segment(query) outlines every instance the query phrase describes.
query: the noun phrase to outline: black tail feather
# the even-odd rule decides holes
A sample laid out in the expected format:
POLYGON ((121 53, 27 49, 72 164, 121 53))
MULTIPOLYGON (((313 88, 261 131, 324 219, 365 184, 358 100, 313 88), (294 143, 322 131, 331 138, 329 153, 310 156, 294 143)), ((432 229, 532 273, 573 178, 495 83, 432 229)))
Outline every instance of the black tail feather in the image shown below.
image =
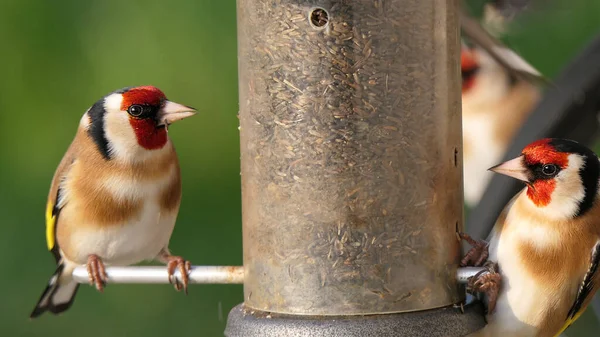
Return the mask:
POLYGON ((30 315, 31 319, 36 318, 44 313, 44 312, 49 311, 54 314, 58 314, 63 312, 70 308, 75 298, 75 296, 80 285, 74 281, 67 282, 61 281, 64 268, 64 264, 60 263, 41 296, 38 302, 30 315), (58 294, 62 298, 56 298, 58 294))

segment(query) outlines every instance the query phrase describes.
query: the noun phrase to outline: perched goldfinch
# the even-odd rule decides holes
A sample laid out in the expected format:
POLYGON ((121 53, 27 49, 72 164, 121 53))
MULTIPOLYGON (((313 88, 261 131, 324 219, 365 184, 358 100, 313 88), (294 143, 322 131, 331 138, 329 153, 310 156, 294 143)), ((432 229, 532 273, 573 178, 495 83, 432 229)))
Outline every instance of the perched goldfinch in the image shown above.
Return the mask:
POLYGON ((486 170, 502 158, 514 136, 536 106, 542 96, 540 90, 536 85, 524 80, 519 80, 497 62, 484 50, 476 46, 471 48, 463 46, 461 53, 462 87, 462 104, 463 154, 464 194, 466 205, 473 206, 478 203, 491 179, 491 173, 486 170))
POLYGON ((474 18, 468 15, 464 7, 461 11, 461 28, 464 36, 473 46, 461 45, 462 96, 463 158, 464 190, 465 203, 472 208, 478 203, 491 179, 492 173, 486 170, 502 158, 514 136, 541 98, 541 92, 537 85, 548 81, 533 66, 486 30, 492 28, 496 35, 505 31, 507 22, 517 9, 521 9, 526 4, 501 1, 494 1, 486 5, 482 25, 474 18))
POLYGON ((168 100, 158 88, 151 86, 142 86, 120 89, 98 100, 82 117, 75 137, 55 172, 48 197, 46 216, 46 236, 48 248, 56 259, 57 268, 30 317, 34 319, 46 311, 56 314, 63 312, 71 306, 79 286, 72 278, 72 270, 79 265, 87 265, 90 281, 101 292, 107 279, 104 265, 130 265, 146 260, 157 260, 167 264, 170 281, 178 291, 183 287, 186 292, 190 262, 170 254, 168 246, 180 205, 181 193, 180 170, 177 155, 167 133, 168 126, 172 123, 195 114, 195 109, 168 100), (181 273, 183 286, 172 276, 177 267, 181 273))
POLYGON ((520 156, 494 167, 489 170, 523 181, 527 186, 510 201, 499 217, 491 234, 489 246, 484 241, 474 242, 466 237, 474 246, 461 262, 467 265, 480 265, 489 253, 488 263, 497 269, 470 280, 473 291, 479 291, 482 286, 491 298, 487 318, 488 324, 481 330, 470 335, 475 337, 488 336, 558 336, 583 313, 600 285, 600 203, 599 196, 600 162, 595 153, 577 142, 563 139, 541 139, 525 147, 520 156))

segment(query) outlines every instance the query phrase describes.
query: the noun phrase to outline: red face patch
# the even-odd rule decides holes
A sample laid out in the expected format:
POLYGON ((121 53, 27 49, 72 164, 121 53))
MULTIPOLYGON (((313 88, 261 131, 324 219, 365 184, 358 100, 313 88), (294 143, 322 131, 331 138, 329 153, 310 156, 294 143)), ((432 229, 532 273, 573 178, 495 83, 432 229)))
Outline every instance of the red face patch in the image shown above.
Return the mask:
POLYGON ((532 185, 527 188, 527 194, 530 199, 536 206, 541 207, 547 206, 550 203, 552 194, 556 186, 556 181, 553 179, 549 179, 547 180, 539 180, 535 181, 532 185))
POLYGON ((129 120, 137 139, 139 145, 144 148, 148 150, 153 150, 162 148, 166 144, 167 140, 167 132, 165 127, 157 127, 155 121, 151 119, 140 119, 130 118, 129 120))
MULTIPOLYGON (((531 166, 535 165, 552 164, 558 165, 561 169, 565 169, 568 164, 568 153, 558 152, 550 143, 552 139, 546 138, 534 142, 525 147, 522 153, 524 157, 526 165, 531 166)), ((528 187, 527 194, 530 199, 535 205, 540 207, 547 206, 551 201, 552 194, 556 187, 556 181, 553 177, 552 179, 540 179, 536 180, 528 187)))
POLYGON ((473 87, 475 81, 475 77, 471 75, 465 78, 464 73, 472 71, 479 67, 475 59, 475 55, 469 50, 463 48, 461 51, 461 72, 463 73, 462 90, 463 93, 473 87))
MULTIPOLYGON (((137 118, 130 116, 129 121, 134 131, 139 145, 145 149, 152 150, 161 148, 167 143, 167 132, 165 127, 158 127, 154 118, 137 118)), ((148 105, 157 107, 161 105, 166 98, 163 92, 159 89, 153 86, 142 86, 133 88, 122 94, 123 98, 121 105, 121 110, 126 110, 132 105, 148 105)))
POLYGON ((546 164, 554 164, 558 165, 561 169, 565 169, 568 164, 568 153, 558 152, 550 143, 552 139, 546 138, 534 142, 525 147, 522 153, 525 157, 525 161, 527 165, 546 164))
POLYGON ((477 62, 475 61, 475 57, 473 53, 473 52, 463 48, 461 51, 461 69, 470 69, 474 68, 478 66, 477 62))
POLYGON ((121 110, 127 110, 130 106, 134 104, 147 105, 160 105, 166 98, 163 92, 159 89, 153 86, 141 86, 139 87, 133 88, 122 94, 123 98, 121 105, 121 110))

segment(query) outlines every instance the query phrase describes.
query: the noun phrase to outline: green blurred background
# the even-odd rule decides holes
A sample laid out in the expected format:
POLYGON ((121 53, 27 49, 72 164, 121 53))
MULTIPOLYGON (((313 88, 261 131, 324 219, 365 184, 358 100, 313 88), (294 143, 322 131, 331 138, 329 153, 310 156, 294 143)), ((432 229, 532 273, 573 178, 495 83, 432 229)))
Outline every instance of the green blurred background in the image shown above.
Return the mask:
MULTIPOLYGON (((82 286, 71 310, 61 317, 47 315, 30 322, 28 316, 54 269, 53 257, 45 250, 44 213, 48 188, 56 166, 73 137, 80 117, 91 104, 108 92, 125 86, 151 84, 160 87, 171 100, 199 108, 198 115, 170 128, 170 134, 178 150, 183 178, 183 199, 177 225, 171 241, 171 251, 201 265, 241 265, 242 257, 239 160, 236 33, 235 0, 114 1, 86 1, 0 0, 0 211, 2 215, 0 234, 1 296, 0 336, 76 336, 222 336, 227 315, 232 306, 242 301, 242 287, 237 285, 192 285, 188 296, 174 291, 170 285, 109 285, 103 295, 88 286, 82 286)), ((600 30, 600 3, 593 0, 564 0, 548 13, 532 15, 517 21, 506 41, 551 78, 600 30)), ((593 317, 588 314, 570 330, 570 336, 597 336, 598 326, 593 317)))

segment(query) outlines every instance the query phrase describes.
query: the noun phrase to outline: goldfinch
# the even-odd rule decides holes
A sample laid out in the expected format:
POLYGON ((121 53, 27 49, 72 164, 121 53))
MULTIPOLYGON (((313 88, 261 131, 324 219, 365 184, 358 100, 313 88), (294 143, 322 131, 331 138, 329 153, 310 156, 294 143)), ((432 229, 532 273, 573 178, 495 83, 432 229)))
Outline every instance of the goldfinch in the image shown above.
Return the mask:
POLYGON ((491 168, 489 170, 520 180, 527 186, 511 199, 499 217, 492 231, 489 245, 484 241, 473 242, 468 236, 462 236, 475 245, 462 261, 463 265, 480 265, 489 253, 488 265, 498 268, 469 281, 474 291, 483 285, 492 298, 487 316, 487 325, 481 330, 469 335, 474 337, 491 336, 558 336, 584 312, 600 285, 600 205, 599 194, 600 162, 596 154, 586 147, 574 141, 562 139, 542 139, 529 144, 518 157, 491 168))
POLYGON ((514 136, 533 110, 541 98, 541 92, 537 85, 515 77, 484 50, 476 46, 471 48, 463 46, 461 53, 462 91, 463 158, 464 190, 465 203, 471 207, 478 203, 491 179, 491 172, 485 170, 502 158, 514 136))
POLYGON ((180 170, 177 155, 167 133, 169 124, 196 114, 194 109, 168 100, 162 91, 152 85, 119 89, 97 101, 81 118, 75 137, 56 170, 49 192, 46 213, 46 238, 48 248, 56 260, 57 268, 30 316, 35 318, 47 311, 58 314, 70 308, 80 285, 71 278, 75 266, 86 265, 91 283, 102 293, 107 277, 104 265, 130 265, 146 260, 156 260, 167 264, 169 279, 178 291, 182 288, 187 292, 188 274, 191 262, 170 254, 168 246, 180 205, 181 193, 180 170), (172 275, 177 268, 181 272, 182 285, 172 275))
MULTIPOLYGON (((541 92, 537 84, 548 82, 538 70, 492 35, 475 19, 469 16, 464 8, 461 11, 461 26, 463 34, 472 46, 463 43, 461 50, 462 94, 463 159, 464 191, 465 204, 472 207, 478 203, 491 179, 491 175, 486 169, 502 158, 515 134, 541 99, 541 92)), ((486 5, 483 20, 487 27, 494 27, 496 33, 504 31, 506 20, 514 14, 516 4, 509 4, 503 1, 495 1, 486 5)), ((519 9, 525 4, 517 4, 519 9)))

